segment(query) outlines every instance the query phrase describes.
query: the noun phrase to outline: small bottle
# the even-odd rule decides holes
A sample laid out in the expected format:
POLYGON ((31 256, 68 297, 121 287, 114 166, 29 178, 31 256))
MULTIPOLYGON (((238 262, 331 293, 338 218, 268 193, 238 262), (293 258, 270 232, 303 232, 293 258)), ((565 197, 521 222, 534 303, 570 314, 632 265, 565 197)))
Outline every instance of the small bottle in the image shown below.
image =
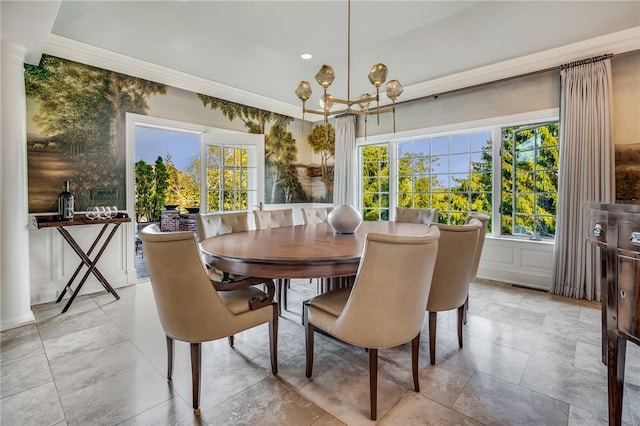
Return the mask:
POLYGON ((63 191, 58 196, 58 219, 61 220, 72 221, 74 214, 74 198, 73 194, 69 190, 69 181, 64 181, 63 187, 63 191))

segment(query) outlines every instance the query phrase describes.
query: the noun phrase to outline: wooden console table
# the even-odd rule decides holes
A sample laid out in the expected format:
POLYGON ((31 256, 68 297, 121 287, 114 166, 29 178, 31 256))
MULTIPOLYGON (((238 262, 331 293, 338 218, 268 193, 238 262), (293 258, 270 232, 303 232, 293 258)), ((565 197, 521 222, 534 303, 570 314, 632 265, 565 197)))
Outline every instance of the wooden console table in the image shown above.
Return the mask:
POLYGON ((599 278, 601 285, 602 314, 603 362, 607 364, 608 380, 608 394, 609 426, 621 426, 623 399, 626 346, 627 341, 640 345, 640 205, 628 204, 604 204, 590 203, 586 206, 587 222, 587 238, 590 243, 600 248, 601 260, 601 273, 599 278))
POLYGON ((81 289, 90 274, 94 275, 106 290, 110 293, 119 301, 120 297, 97 267, 97 263, 111 240, 122 223, 130 222, 131 220, 125 213, 119 213, 115 218, 90 220, 83 215, 78 214, 74 215, 73 221, 60 221, 54 216, 36 216, 37 229, 55 227, 79 257, 81 261, 62 291, 55 303, 59 303, 63 298, 67 291, 73 291, 61 313, 65 313, 69 308, 81 289), (90 247, 86 252, 81 248, 66 228, 73 226, 83 226, 93 225, 103 225, 90 247), (71 287, 84 265, 87 269, 74 290, 71 287), (103 241, 100 243, 110 225, 112 225, 111 230, 103 241), (97 247, 97 252, 93 258, 90 257, 97 247))

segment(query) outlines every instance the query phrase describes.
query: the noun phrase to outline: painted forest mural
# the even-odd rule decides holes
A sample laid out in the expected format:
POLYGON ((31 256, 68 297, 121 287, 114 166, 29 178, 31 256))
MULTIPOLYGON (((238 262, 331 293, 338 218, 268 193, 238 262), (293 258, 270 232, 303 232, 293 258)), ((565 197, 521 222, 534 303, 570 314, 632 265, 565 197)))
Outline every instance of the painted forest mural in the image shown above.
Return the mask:
POLYGON ((640 143, 625 145, 617 145, 615 152, 615 161, 616 201, 623 203, 638 203, 640 199, 640 143))
MULTIPOLYGON (((64 180, 69 180, 76 199, 76 211, 85 211, 88 207, 105 203, 125 210, 126 113, 155 116, 149 101, 155 97, 162 97, 162 103, 171 104, 170 86, 51 56, 44 55, 39 66, 25 65, 25 80, 27 101, 27 115, 30 119, 27 137, 29 200, 29 213, 47 213, 56 211, 56 199, 64 180)), ((203 110, 224 117, 215 121, 218 127, 225 127, 224 122, 240 121, 247 132, 265 135, 265 202, 274 204, 305 202, 333 202, 333 162, 335 133, 332 127, 317 126, 301 141, 297 141, 289 128, 296 120, 291 117, 201 94, 186 92, 203 110), (306 143, 305 152, 311 154, 299 159, 300 143, 306 143)))

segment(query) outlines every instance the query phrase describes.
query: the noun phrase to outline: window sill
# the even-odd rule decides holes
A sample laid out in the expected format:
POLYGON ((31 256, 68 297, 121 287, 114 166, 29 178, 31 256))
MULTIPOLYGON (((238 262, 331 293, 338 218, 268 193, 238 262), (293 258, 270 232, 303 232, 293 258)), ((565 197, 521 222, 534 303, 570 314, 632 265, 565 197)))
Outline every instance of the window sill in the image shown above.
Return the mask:
POLYGON ((487 235, 486 238, 488 239, 492 239, 496 241, 507 241, 516 243, 531 244, 537 244, 553 246, 555 245, 555 240, 548 239, 534 240, 525 237, 513 236, 500 235, 496 236, 492 235, 487 235))

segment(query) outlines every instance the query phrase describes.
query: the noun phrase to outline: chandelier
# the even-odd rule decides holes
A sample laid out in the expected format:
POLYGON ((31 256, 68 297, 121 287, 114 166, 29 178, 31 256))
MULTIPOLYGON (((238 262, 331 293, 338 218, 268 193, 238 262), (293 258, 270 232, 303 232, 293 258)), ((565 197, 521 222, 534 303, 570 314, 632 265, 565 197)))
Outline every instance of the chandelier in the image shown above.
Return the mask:
POLYGON ((393 116, 393 130, 395 134, 395 100, 403 93, 403 88, 398 80, 392 80, 386 83, 386 94, 392 102, 392 106, 387 108, 380 108, 379 103, 380 98, 379 93, 380 86, 386 81, 388 69, 382 62, 372 66, 368 76, 369 80, 376 90, 375 97, 368 93, 364 93, 357 99, 351 100, 350 96, 351 40, 351 0, 348 0, 347 81, 347 98, 342 100, 326 92, 335 78, 334 69, 328 65, 323 65, 315 76, 315 80, 322 86, 324 92, 321 98, 321 110, 310 109, 306 108, 306 101, 310 98, 312 91, 308 81, 301 81, 295 92, 302 102, 302 119, 304 123, 304 113, 324 115, 324 124, 326 125, 330 116, 349 113, 365 116, 365 136, 366 134, 366 116, 376 114, 378 126, 380 113, 392 112, 393 116), (347 107, 337 111, 331 111, 334 104, 341 104, 347 107), (375 107, 371 109, 371 103, 375 101, 375 107))

